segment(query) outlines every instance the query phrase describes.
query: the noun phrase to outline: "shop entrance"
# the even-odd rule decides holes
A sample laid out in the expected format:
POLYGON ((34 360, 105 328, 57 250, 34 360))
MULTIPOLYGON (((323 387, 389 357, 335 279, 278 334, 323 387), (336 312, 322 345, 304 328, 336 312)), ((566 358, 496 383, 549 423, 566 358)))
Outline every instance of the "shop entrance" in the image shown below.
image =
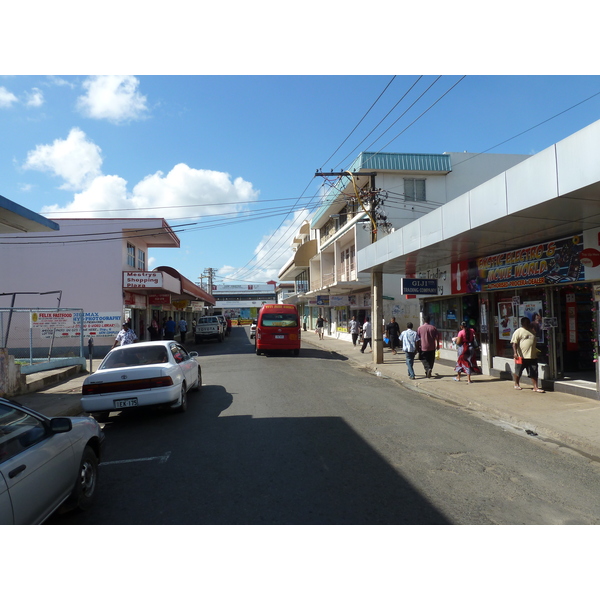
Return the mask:
POLYGON ((557 349, 558 369, 560 376, 565 378, 592 381, 596 380, 595 352, 596 324, 592 286, 588 284, 564 286, 558 289, 559 309, 559 325, 558 330, 562 333, 557 349))

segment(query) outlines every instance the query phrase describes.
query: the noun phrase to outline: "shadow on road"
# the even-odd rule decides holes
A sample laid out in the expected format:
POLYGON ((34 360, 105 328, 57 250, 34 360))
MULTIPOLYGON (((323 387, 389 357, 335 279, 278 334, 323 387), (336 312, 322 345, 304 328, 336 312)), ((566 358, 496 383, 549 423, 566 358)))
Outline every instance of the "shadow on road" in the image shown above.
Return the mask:
POLYGON ((85 514, 54 517, 51 522, 57 524, 421 524, 447 524, 448 520, 340 417, 254 418, 248 415, 227 416, 226 411, 234 399, 222 386, 205 386, 200 396, 190 398, 188 413, 168 416, 157 412, 115 419, 106 425, 107 451, 101 469, 100 487, 95 507, 85 514), (169 457, 164 462, 154 461, 114 464, 115 459, 143 457, 149 454, 169 457), (139 445, 141 433, 149 444, 139 445))

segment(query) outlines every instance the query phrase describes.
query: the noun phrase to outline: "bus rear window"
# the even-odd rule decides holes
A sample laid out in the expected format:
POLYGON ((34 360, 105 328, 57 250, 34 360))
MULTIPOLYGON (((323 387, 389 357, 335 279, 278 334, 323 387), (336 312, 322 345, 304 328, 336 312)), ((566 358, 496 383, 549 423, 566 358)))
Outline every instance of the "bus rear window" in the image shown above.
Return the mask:
POLYGON ((276 313, 268 313, 263 315, 262 320, 262 326, 267 327, 298 327, 298 319, 296 314, 276 313))

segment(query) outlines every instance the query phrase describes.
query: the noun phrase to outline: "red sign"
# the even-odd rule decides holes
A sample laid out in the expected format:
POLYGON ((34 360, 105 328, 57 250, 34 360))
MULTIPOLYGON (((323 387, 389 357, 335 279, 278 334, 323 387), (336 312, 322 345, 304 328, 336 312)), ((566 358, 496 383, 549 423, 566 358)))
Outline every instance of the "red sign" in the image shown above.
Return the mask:
POLYGON ((166 305, 171 304, 171 294, 152 294, 148 296, 148 301, 150 305, 166 305))
POLYGON ((580 254, 580 261, 583 266, 588 267, 595 267, 600 265, 600 252, 596 249, 592 248, 588 248, 583 250, 580 254))

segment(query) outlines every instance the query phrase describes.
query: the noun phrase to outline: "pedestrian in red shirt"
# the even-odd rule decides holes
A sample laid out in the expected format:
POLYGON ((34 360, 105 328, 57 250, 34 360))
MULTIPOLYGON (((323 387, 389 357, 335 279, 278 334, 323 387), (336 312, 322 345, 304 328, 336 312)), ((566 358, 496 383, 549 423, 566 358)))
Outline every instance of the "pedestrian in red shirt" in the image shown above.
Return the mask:
POLYGON ((421 358, 425 371, 426 378, 430 378, 435 361, 435 354, 439 347, 438 332, 435 326, 430 324, 430 316, 426 315, 423 319, 424 323, 417 330, 417 334, 419 338, 419 346, 421 358))

